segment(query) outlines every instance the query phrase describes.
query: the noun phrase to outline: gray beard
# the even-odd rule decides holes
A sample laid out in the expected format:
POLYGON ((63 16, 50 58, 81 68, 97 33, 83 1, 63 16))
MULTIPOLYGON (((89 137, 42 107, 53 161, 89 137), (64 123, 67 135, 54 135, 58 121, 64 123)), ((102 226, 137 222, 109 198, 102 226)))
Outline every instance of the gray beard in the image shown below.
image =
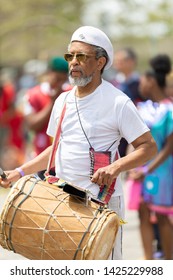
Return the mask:
POLYGON ((69 75, 69 81, 72 86, 76 86, 85 87, 87 85, 92 81, 93 75, 87 76, 89 77, 75 78, 71 77, 71 75, 69 75))

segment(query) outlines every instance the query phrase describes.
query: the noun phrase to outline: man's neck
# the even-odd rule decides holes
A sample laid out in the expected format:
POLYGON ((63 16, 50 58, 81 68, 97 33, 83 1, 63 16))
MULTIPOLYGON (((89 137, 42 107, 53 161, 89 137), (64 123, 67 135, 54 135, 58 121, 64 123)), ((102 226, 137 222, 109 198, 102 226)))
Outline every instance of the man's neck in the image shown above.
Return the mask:
POLYGON ((99 82, 92 84, 94 83, 90 83, 84 87, 79 87, 79 85, 76 89, 76 93, 75 93, 77 97, 81 98, 89 95, 96 90, 96 89, 102 82, 102 80, 99 81, 99 82))

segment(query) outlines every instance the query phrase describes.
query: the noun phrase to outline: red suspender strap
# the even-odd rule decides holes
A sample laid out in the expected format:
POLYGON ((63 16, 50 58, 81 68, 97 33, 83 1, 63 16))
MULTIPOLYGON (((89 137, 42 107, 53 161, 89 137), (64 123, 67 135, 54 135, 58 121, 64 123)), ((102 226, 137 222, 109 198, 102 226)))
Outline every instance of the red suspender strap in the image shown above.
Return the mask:
POLYGON ((57 150, 60 137, 61 133, 61 125, 65 114, 66 108, 66 101, 65 103, 62 110, 59 120, 56 133, 53 143, 52 149, 48 164, 47 169, 45 174, 47 175, 45 176, 48 176, 50 171, 53 166, 53 164, 55 157, 56 150, 57 150))

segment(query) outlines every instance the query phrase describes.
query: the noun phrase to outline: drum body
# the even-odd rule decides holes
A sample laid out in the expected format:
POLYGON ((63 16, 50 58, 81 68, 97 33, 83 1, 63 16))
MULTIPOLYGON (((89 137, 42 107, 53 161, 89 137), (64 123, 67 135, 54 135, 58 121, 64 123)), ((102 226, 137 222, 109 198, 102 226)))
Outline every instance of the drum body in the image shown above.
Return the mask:
POLYGON ((103 260, 108 259, 114 244, 119 225, 119 219, 115 212, 105 208, 100 208, 96 202, 89 201, 87 206, 85 201, 76 197, 70 195, 66 193, 60 188, 43 181, 39 181, 35 178, 30 176, 25 176, 15 183, 8 196, 0 217, 0 244, 6 249, 11 250, 29 259, 42 260, 70 260, 74 259, 81 260, 103 260))

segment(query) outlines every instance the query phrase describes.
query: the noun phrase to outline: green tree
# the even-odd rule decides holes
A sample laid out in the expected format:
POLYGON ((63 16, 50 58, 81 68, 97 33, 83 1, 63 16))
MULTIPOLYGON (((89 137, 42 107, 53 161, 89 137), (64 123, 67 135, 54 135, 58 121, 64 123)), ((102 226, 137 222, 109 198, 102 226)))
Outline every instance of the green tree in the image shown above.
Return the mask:
POLYGON ((66 49, 69 39, 72 33, 81 21, 81 11, 83 4, 83 0, 76 0, 72 2, 71 0, 29 0, 0 0, 0 4, 1 8, 0 13, 0 54, 1 64, 10 64, 8 63, 19 64, 31 58, 39 59, 37 58, 46 59, 51 55, 58 54, 63 54, 66 49))
POLYGON ((84 18, 84 23, 87 23, 88 16, 90 16, 90 25, 94 24, 104 30, 111 37, 115 50, 125 46, 129 46, 135 49, 139 57, 140 64, 140 68, 145 68, 147 64, 148 58, 160 52, 167 52, 172 58, 173 24, 173 0, 120 0, 94 0, 96 1, 87 0, 86 11, 84 18))

